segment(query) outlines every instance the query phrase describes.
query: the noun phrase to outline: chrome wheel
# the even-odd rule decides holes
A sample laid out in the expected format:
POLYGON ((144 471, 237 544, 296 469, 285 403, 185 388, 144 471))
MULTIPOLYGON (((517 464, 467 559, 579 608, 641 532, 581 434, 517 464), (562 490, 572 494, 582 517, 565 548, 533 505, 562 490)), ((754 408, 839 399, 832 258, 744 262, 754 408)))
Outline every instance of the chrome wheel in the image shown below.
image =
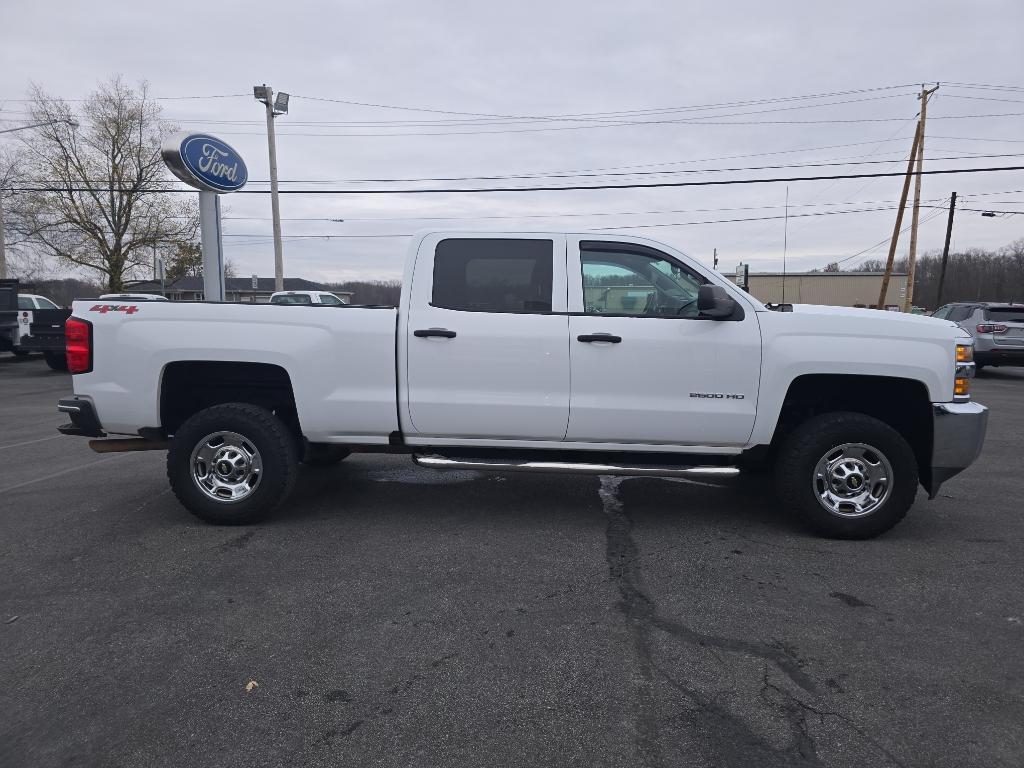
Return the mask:
POLYGON ((263 467, 260 453, 252 442, 240 434, 228 431, 218 431, 208 435, 198 442, 191 455, 190 464, 194 483, 204 495, 218 502, 237 502, 248 498, 258 487, 262 478, 263 467))
POLYGON ((893 472, 889 461, 882 452, 872 446, 860 443, 845 443, 831 449, 818 460, 814 471, 813 482, 815 494, 821 506, 831 513, 846 518, 867 516, 886 503, 893 485, 893 472))

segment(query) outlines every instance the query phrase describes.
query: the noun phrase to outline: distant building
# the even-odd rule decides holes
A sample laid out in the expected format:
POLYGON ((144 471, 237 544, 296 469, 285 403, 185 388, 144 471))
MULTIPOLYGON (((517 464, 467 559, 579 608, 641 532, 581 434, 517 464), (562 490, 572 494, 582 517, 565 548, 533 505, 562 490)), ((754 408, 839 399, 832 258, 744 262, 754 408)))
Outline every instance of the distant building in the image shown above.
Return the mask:
MULTIPOLYGON (((855 307, 875 307, 878 301, 883 277, 882 272, 818 272, 781 274, 783 273, 749 273, 749 289, 751 294, 764 303, 792 303, 855 307)), ((892 273, 884 305, 901 307, 906 296, 907 273, 892 273)))
MULTIPOLYGON (((184 277, 172 282, 166 283, 162 289, 159 281, 140 281, 126 286, 127 292, 162 294, 172 301, 186 301, 203 300, 204 296, 203 278, 199 277, 184 277)), ((230 302, 253 303, 268 303, 275 290, 275 279, 271 277, 253 279, 252 277, 227 277, 225 281, 225 299, 230 302)), ((325 291, 330 290, 321 284, 301 278, 284 278, 284 291, 325 291)), ((352 292, 340 291, 331 291, 342 298, 352 298, 352 292)))

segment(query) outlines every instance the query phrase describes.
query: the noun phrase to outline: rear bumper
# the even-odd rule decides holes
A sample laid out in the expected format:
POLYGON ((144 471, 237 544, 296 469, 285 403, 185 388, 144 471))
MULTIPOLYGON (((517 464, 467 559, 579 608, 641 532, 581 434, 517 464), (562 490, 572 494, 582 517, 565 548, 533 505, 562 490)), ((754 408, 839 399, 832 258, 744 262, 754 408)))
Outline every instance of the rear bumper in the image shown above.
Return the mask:
POLYGON ((988 408, 975 402, 957 403, 956 402, 933 403, 933 441, 930 482, 926 489, 930 498, 935 498, 942 484, 972 464, 980 456, 987 428, 988 408))
POLYGON ((105 437, 106 435, 102 428, 92 403, 88 400, 76 398, 58 400, 58 411, 66 414, 71 418, 71 423, 59 426, 57 430, 66 435, 97 437, 105 437))
POLYGON ((994 344, 992 348, 984 350, 975 350, 974 357, 976 364, 985 365, 1001 365, 1024 366, 1024 347, 1013 347, 1009 346, 1001 347, 994 344))

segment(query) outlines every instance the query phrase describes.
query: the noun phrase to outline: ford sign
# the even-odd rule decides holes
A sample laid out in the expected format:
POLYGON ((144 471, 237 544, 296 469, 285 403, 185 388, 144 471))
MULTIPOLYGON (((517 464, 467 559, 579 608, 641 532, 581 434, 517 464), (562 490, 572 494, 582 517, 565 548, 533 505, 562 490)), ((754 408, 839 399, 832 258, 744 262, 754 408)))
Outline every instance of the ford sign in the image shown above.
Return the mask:
POLYGON ((162 145, 161 154, 168 167, 179 179, 200 190, 220 193, 233 192, 244 186, 247 180, 247 168, 239 154, 228 143, 208 134, 193 134, 179 133, 169 137, 162 145))

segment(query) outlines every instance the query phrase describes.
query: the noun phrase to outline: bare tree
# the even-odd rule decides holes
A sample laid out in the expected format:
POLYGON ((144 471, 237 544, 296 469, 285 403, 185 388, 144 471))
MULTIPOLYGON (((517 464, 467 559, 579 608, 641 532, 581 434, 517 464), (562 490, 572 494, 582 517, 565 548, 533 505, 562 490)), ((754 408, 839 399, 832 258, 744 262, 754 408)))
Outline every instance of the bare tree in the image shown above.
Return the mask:
POLYGON ((29 192, 20 196, 18 210, 25 223, 25 233, 32 247, 66 265, 74 265, 99 274, 109 292, 122 291, 126 279, 149 272, 153 248, 194 239, 197 227, 196 207, 167 189, 168 174, 160 156, 161 137, 175 128, 161 119, 161 106, 149 97, 146 82, 133 88, 116 76, 101 84, 75 114, 65 101, 48 96, 38 85, 31 88, 31 116, 34 122, 47 123, 25 138, 22 171, 33 182, 29 192), (74 119, 80 124, 77 130, 68 124, 74 119))

